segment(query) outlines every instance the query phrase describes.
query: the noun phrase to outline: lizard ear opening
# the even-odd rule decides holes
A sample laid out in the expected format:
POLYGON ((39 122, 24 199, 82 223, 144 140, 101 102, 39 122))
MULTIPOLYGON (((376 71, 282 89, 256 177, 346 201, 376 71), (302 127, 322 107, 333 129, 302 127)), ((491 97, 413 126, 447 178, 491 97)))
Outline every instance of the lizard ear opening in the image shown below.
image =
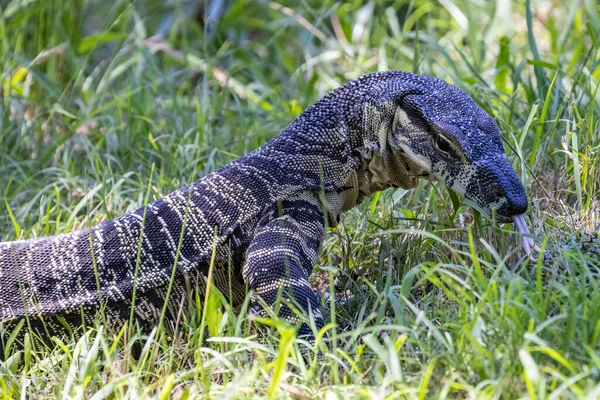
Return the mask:
POLYGON ((428 154, 431 148, 431 142, 430 137, 432 133, 432 127, 427 119, 423 116, 421 112, 416 110, 415 107, 410 107, 405 101, 396 105, 394 112, 392 126, 392 131, 390 137, 390 144, 394 147, 402 149, 407 153, 428 154))
POLYGON ((400 125, 407 127, 410 131, 415 132, 427 132, 431 130, 431 127, 429 122, 420 111, 418 111, 413 108, 409 107, 405 107, 401 104, 396 107, 394 115, 394 120, 393 127, 395 132, 400 125))
POLYGON ((402 179, 398 178, 396 184, 401 187, 406 188, 411 188, 416 186, 418 178, 429 176, 431 172, 431 160, 429 156, 432 146, 430 137, 431 133, 431 128, 427 120, 419 113, 414 113, 414 107, 405 107, 406 103, 397 103, 394 112, 392 126, 389 135, 388 144, 390 148, 387 152, 389 156, 388 160, 390 168, 397 175, 402 175, 402 179))
POLYGON ((395 122, 397 119, 397 115, 400 111, 401 116, 405 117, 408 122, 406 124, 410 126, 415 130, 422 131, 429 131, 431 128, 429 119, 423 112, 423 108, 420 103, 421 93, 413 92, 409 92, 401 97, 396 103, 396 110, 394 120, 395 122))

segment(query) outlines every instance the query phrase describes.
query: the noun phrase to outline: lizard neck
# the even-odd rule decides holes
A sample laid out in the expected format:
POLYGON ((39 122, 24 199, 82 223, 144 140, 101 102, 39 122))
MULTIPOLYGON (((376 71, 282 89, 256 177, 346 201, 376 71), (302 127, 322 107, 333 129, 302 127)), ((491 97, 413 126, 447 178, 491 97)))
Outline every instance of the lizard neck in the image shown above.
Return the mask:
POLYGON ((357 173, 360 191, 363 197, 378 191, 384 190, 391 187, 398 187, 406 189, 414 188, 417 185, 422 169, 418 168, 411 164, 401 150, 391 149, 386 149, 385 153, 373 150, 363 156, 362 161, 357 173))
POLYGON ((337 218, 341 212, 348 210, 361 203, 364 198, 376 192, 392 187, 407 189, 415 188, 418 183, 419 178, 434 179, 427 164, 412 152, 408 146, 400 140, 393 137, 394 130, 402 121, 391 102, 379 106, 365 105, 362 114, 362 120, 358 125, 363 129, 353 130, 348 130, 348 141, 351 145, 351 150, 354 168, 346 174, 341 190, 328 193, 329 213, 337 218))
POLYGON ((359 194, 357 202, 361 201, 364 197, 376 192, 392 187, 399 187, 405 189, 415 188, 420 177, 430 178, 427 165, 418 161, 409 148, 393 138, 393 130, 398 121, 394 121, 395 115, 391 106, 387 105, 378 109, 372 106, 366 106, 364 112, 364 128, 355 141, 353 153, 358 156, 356 175, 356 180, 358 184, 359 194))
POLYGON ((423 170, 410 161, 401 150, 389 149, 382 153, 376 149, 368 149, 364 148, 354 151, 359 154, 359 161, 356 168, 348 173, 342 187, 338 190, 326 192, 325 198, 331 221, 339 221, 339 215, 361 203, 364 198, 376 192, 392 187, 408 189, 413 188, 417 185, 419 177, 423 177, 423 170))

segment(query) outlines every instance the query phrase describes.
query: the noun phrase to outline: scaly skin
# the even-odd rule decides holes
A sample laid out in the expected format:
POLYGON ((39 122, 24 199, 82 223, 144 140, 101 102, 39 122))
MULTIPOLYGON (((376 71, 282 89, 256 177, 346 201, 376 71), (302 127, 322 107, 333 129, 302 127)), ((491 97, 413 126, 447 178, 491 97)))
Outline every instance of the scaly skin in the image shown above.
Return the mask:
MULTIPOLYGON (((120 326, 128 321, 133 304, 136 323, 147 328, 157 321, 165 302, 182 230, 183 236, 168 308, 174 312, 185 306, 190 290, 204 291, 212 252, 216 247, 215 286, 235 304, 240 304, 249 288, 254 303, 272 305, 283 299, 279 314, 294 323, 300 318, 294 309, 311 318, 317 328, 323 327, 317 300, 308 283, 327 226, 337 225, 342 212, 360 203, 365 196, 388 187, 414 188, 419 178, 439 180, 479 209, 488 212, 494 209, 502 222, 526 212, 527 204, 524 188, 508 163, 496 123, 459 89, 439 79, 396 71, 368 75, 350 82, 329 93, 299 116, 279 136, 258 149, 198 181, 148 205, 143 227, 144 208, 88 229, 58 236, 0 244, 0 317, 7 332, 27 315, 29 325, 42 336, 60 334, 64 329, 57 316, 74 325, 91 322, 102 308, 109 325, 120 326), (138 248, 140 259, 136 277, 138 248), (135 305, 131 301, 135 286, 135 305)), ((300 334, 309 335, 311 330, 307 322, 300 326, 300 334)))

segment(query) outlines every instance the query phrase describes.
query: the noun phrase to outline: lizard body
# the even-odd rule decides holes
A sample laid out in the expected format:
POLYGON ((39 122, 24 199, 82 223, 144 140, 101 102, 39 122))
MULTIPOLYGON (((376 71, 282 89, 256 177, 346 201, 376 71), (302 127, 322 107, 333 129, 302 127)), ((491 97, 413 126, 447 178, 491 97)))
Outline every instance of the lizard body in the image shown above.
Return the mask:
MULTIPOLYGON (((174 280, 167 300, 174 311, 185 303, 190 288, 204 291, 212 254, 215 250, 215 286, 235 304, 240 303, 250 289, 253 303, 273 305, 279 297, 285 299, 278 313, 292 322, 297 321, 296 308, 312 318, 317 328, 323 327, 317 300, 308 283, 326 228, 338 224, 341 213, 353 207, 373 192, 390 187, 414 188, 419 178, 439 180, 483 211, 496 210, 499 220, 505 222, 527 210, 527 202, 524 189, 506 158, 497 126, 463 91, 439 79, 398 71, 390 71, 367 75, 335 89, 305 111, 278 136, 263 146, 201 179, 135 211, 85 230, 56 236, 0 244, 0 317, 6 330, 27 316, 30 326, 42 335, 59 334, 63 328, 62 319, 72 326, 91 321, 101 309, 116 326, 128 322, 135 290, 134 316, 139 325, 148 326, 157 320, 165 303, 172 275, 174 280)), ((310 327, 304 322, 300 334, 310 334, 310 327)))

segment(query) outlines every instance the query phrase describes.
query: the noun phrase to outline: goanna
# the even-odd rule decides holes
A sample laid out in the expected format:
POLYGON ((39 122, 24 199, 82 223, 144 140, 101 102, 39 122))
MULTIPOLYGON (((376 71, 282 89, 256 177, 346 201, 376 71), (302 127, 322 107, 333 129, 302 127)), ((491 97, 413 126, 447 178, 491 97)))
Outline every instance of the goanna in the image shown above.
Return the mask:
POLYGON ((214 285, 234 304, 239 304, 250 290, 252 302, 259 306, 280 304, 279 315, 300 326, 299 335, 311 335, 311 325, 319 329, 324 325, 316 296, 307 281, 317 260, 326 227, 338 224, 341 213, 355 206, 372 193, 390 187, 414 188, 419 178, 438 180, 485 213, 495 211, 499 222, 508 222, 528 209, 525 190, 506 157, 497 124, 462 91, 440 79, 399 71, 369 74, 333 90, 301 114, 280 135, 254 151, 195 182, 130 213, 85 230, 30 240, 0 243, 0 317, 6 337, 18 321, 27 318, 29 327, 42 336, 61 333, 65 322, 74 326, 93 321, 100 309, 114 325, 128 323, 132 307, 136 323, 146 328, 157 322, 166 301, 171 311, 181 309, 191 288, 203 292, 214 249, 214 285), (301 320, 297 312, 313 321, 301 320))

